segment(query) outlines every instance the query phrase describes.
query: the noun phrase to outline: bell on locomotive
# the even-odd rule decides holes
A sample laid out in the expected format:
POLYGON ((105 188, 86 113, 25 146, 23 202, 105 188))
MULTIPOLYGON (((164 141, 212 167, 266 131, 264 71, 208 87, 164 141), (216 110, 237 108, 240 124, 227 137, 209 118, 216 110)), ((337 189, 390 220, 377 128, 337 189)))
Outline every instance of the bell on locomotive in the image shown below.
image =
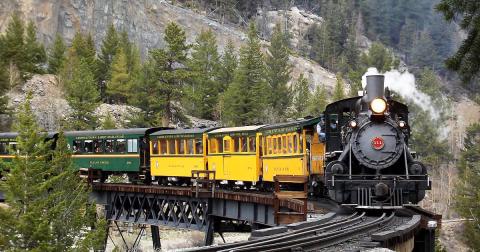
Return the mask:
POLYGON ((329 104, 324 112, 327 119, 336 118, 338 126, 334 128, 327 126, 326 137, 326 158, 325 183, 331 198, 341 203, 362 206, 400 206, 404 204, 416 204, 425 197, 425 190, 430 189, 431 185, 424 164, 413 159, 408 146, 410 131, 408 124, 408 109, 406 105, 392 99, 390 92, 384 85, 386 78, 382 75, 377 74, 366 76, 366 85, 361 96, 345 99, 329 104))

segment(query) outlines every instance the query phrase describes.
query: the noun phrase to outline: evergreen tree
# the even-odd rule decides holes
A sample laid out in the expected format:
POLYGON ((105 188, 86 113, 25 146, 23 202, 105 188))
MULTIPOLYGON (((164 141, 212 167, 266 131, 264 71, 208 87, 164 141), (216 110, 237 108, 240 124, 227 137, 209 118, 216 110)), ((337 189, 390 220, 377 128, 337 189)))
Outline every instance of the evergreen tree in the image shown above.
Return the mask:
POLYGON ((469 82, 477 76, 480 71, 480 41, 478 38, 480 30, 480 2, 476 1, 448 0, 442 0, 436 7, 438 11, 440 11, 448 22, 455 21, 457 17, 463 19, 459 23, 460 27, 468 34, 466 39, 464 39, 460 47, 458 48, 456 53, 446 61, 446 66, 451 70, 458 72, 464 82, 469 82))
POLYGON ((308 102, 307 111, 308 114, 314 116, 318 116, 323 113, 328 103, 327 97, 327 93, 324 85, 317 85, 315 89, 315 91, 308 102))
POLYGON ((139 71, 141 63, 140 62, 140 55, 139 50, 135 45, 135 44, 130 41, 128 34, 125 30, 120 33, 119 40, 119 47, 123 48, 124 53, 125 52, 127 64, 127 70, 129 74, 131 74, 135 75, 139 71))
POLYGON ((114 129, 116 128, 116 124, 111 114, 109 112, 103 119, 100 126, 101 129, 114 129))
POLYGON ((417 37, 417 28, 415 23, 414 20, 408 19, 407 18, 406 23, 406 24, 402 26, 399 37, 399 43, 398 47, 405 53, 405 59, 406 63, 410 63, 410 58, 411 52, 417 37))
POLYGON ((366 68, 371 67, 375 67, 380 72, 385 72, 390 70, 398 66, 398 62, 393 55, 380 43, 374 42, 370 48, 367 54, 363 53, 361 57, 361 62, 366 68))
POLYGON ((277 23, 272 35, 271 43, 268 49, 269 53, 266 57, 266 77, 270 92, 269 102, 277 121, 282 121, 285 119, 286 109, 291 105, 291 92, 287 83, 290 81, 290 75, 292 66, 289 62, 290 49, 289 48, 288 34, 282 32, 280 25, 277 23))
POLYGON ((0 239, 0 250, 5 251, 29 250, 38 251, 84 250, 99 249, 105 238, 105 221, 96 222, 98 229, 92 230, 90 226, 95 215, 95 206, 88 206, 88 185, 81 181, 73 167, 65 138, 60 134, 55 150, 51 151, 51 141, 45 141, 46 134, 41 132, 30 106, 30 97, 29 95, 17 116, 15 127, 19 134, 17 138, 17 147, 13 161, 9 165, 10 171, 2 185, 2 189, 6 194, 6 201, 9 207, 0 209, 0 230, 2 235, 0 239))
POLYGON ((94 79, 98 81, 98 62, 96 58, 96 51, 93 39, 90 33, 86 36, 78 31, 74 37, 72 41, 71 47, 69 53, 69 58, 73 57, 79 60, 83 60, 89 67, 90 71, 94 74, 94 79))
POLYGON ((214 119, 214 113, 215 107, 218 102, 218 96, 222 89, 221 85, 218 80, 218 74, 220 67, 220 58, 218 54, 215 35, 211 29, 200 33, 196 39, 188 66, 192 73, 191 79, 187 89, 188 95, 187 101, 183 104, 189 104, 189 114, 198 117, 208 119, 214 119))
POLYGON ((37 73, 43 73, 43 66, 45 63, 47 58, 44 46, 41 43, 37 42, 36 33, 36 28, 33 22, 31 20, 27 26, 25 40, 25 44, 24 51, 25 57, 23 61, 21 70, 28 73, 32 74, 37 73))
POLYGON ((135 91, 134 103, 145 111, 147 120, 158 125, 168 126, 171 121, 184 121, 188 120, 183 116, 181 109, 178 107, 178 103, 182 98, 184 85, 190 74, 185 67, 189 47, 186 43, 186 38, 185 31, 177 24, 172 22, 167 25, 164 38, 167 43, 166 49, 156 49, 151 51, 149 61, 145 64, 138 80, 135 84, 135 91))
POLYGON ((99 94, 96 88, 96 83, 94 76, 86 59, 81 59, 72 61, 72 66, 73 70, 69 79, 64 80, 67 96, 67 100, 73 111, 70 121, 68 123, 70 128, 77 130, 94 129, 97 124, 97 119, 93 113, 99 102, 99 94))
POLYGON ((24 22, 23 22, 18 14, 13 13, 11 19, 7 26, 5 33, 0 38, 2 42, 2 48, 0 48, 1 56, 1 61, 7 65, 9 77, 9 86, 14 86, 19 81, 15 78, 17 73, 20 69, 22 63, 25 58, 24 46, 25 44, 24 38, 25 28, 24 22))
POLYGON ((112 75, 111 71, 112 63, 117 52, 119 48, 119 39, 118 34, 113 24, 110 24, 107 30, 107 33, 102 41, 102 45, 100 51, 99 58, 98 62, 99 62, 98 66, 99 74, 99 81, 100 95, 103 101, 104 100, 108 92, 105 88, 103 83, 108 83, 112 75))
POLYGON ((8 97, 6 94, 9 89, 9 83, 7 70, 5 66, 1 63, 0 64, 0 114, 6 114, 8 111, 7 104, 8 106, 8 97))
POLYGON ((307 116, 309 111, 308 110, 309 103, 311 102, 311 96, 310 85, 308 81, 304 76, 302 73, 294 84, 294 88, 293 91, 294 95, 293 100, 293 116, 297 118, 303 117, 307 116))
POLYGON ((223 92, 228 89, 229 85, 233 82, 234 76, 234 74, 237 68, 238 64, 238 62, 235 51, 235 48, 232 41, 230 40, 229 40, 226 47, 221 60, 221 64, 219 72, 219 78, 218 76, 220 87, 221 85, 221 92, 223 92))
POLYGON ((339 74, 337 74, 336 79, 337 79, 336 84, 334 88, 333 95, 333 101, 336 101, 341 100, 345 98, 345 93, 344 82, 342 76, 339 74))
POLYGON ((121 103, 125 103, 129 94, 130 88, 130 78, 127 67, 127 63, 126 56, 123 50, 123 48, 119 48, 118 52, 116 53, 112 62, 111 71, 111 77, 108 78, 110 79, 107 83, 106 91, 110 102, 116 103, 120 102, 121 103))
POLYGON ((428 67, 432 69, 436 69, 438 58, 435 47, 431 38, 428 33, 423 33, 420 37, 414 44, 412 51, 411 64, 420 68, 428 67))
POLYGON ((64 65, 66 58, 65 54, 67 49, 65 44, 60 34, 56 34, 56 36, 53 44, 49 51, 48 58, 48 72, 52 74, 57 74, 60 72, 64 65))
POLYGON ((224 96, 224 113, 223 111, 224 122, 230 125, 240 125, 253 124, 263 120, 265 107, 266 93, 266 81, 264 75, 265 71, 263 55, 261 51, 261 47, 260 42, 257 36, 257 31, 254 23, 250 23, 249 27, 247 43, 240 50, 240 61, 232 84, 226 92, 224 96))

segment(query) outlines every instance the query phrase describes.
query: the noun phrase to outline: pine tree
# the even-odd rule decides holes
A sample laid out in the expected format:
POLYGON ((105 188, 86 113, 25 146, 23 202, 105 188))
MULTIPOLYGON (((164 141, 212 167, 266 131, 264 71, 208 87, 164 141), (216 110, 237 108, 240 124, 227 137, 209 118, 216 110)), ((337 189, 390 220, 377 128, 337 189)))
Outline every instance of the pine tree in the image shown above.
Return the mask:
POLYGON ((103 119, 100 126, 101 129, 114 129, 116 128, 116 124, 113 117, 112 117, 111 113, 108 113, 103 119))
POLYGON ((151 51, 149 61, 142 72, 141 81, 136 83, 136 93, 141 95, 145 94, 145 96, 138 98, 133 98, 138 102, 148 111, 152 111, 152 114, 147 114, 147 117, 156 119, 149 119, 164 126, 168 126, 171 121, 184 121, 188 120, 183 116, 181 109, 177 105, 184 95, 183 91, 184 85, 189 76, 189 72, 185 67, 189 47, 186 43, 186 38, 185 31, 177 24, 172 22, 167 25, 164 38, 167 43, 166 49, 156 49, 151 51), (140 99, 146 99, 146 101, 139 102, 140 99))
POLYGON ((24 22, 23 22, 18 14, 13 13, 10 21, 7 26, 5 33, 1 36, 2 44, 2 48, 0 49, 2 61, 7 63, 9 68, 9 72, 11 72, 13 68, 18 68, 25 58, 24 47, 25 42, 24 38, 25 28, 24 22))
POLYGON ((98 104, 99 98, 99 94, 96 88, 96 82, 88 62, 86 59, 81 59, 72 61, 72 68, 73 70, 69 79, 64 79, 67 96, 67 100, 73 111, 70 122, 68 120, 69 128, 77 130, 94 129, 97 124, 97 119, 93 113, 98 104))
POLYGON ((65 138, 60 134, 55 151, 51 151, 51 141, 45 141, 46 134, 41 132, 30 106, 31 95, 26 100, 17 116, 15 127, 19 134, 17 138, 17 148, 14 159, 9 165, 10 171, 2 185, 3 190, 6 194, 6 201, 9 207, 0 209, 0 230, 2 234, 0 241, 0 250, 5 251, 23 250, 44 251, 56 251, 72 249, 98 249, 105 237, 105 221, 96 222, 98 228, 94 230, 90 229, 92 218, 95 218, 95 206, 88 206, 88 185, 81 181, 73 167, 65 138))
POLYGON ((48 58, 48 72, 52 74, 58 74, 63 67, 66 59, 66 49, 67 49, 62 37, 61 38, 60 34, 56 34, 56 36, 53 44, 49 51, 48 58))
POLYGON ((266 81, 264 75, 265 71, 263 55, 261 51, 260 41, 257 36, 255 24, 250 22, 247 43, 240 50, 240 61, 232 84, 226 92, 224 96, 224 105, 225 111, 223 112, 224 122, 230 125, 244 125, 257 123, 263 121, 264 117, 266 94, 266 81))
POLYGON ((312 96, 307 107, 307 113, 310 115, 314 116, 318 116, 323 113, 328 103, 327 97, 327 93, 324 85, 317 85, 315 89, 315 91, 312 96))
POLYGON ((69 57, 75 57, 86 62, 89 66, 90 70, 94 75, 95 80, 98 80, 98 62, 96 58, 96 51, 94 43, 93 38, 91 34, 85 35, 79 32, 77 32, 73 38, 70 50, 69 57))
POLYGON ((374 42, 370 48, 367 54, 363 53, 361 57, 361 62, 366 68, 371 67, 375 67, 380 72, 385 72, 390 70, 398 65, 398 61, 396 61, 393 55, 380 43, 374 42))
POLYGON ((344 82, 342 76, 339 74, 338 73, 336 77, 337 79, 336 84, 334 88, 333 95, 333 101, 336 101, 341 100, 345 98, 345 93, 344 82))
POLYGON ((411 55, 411 61, 410 63, 419 68, 427 67, 432 69, 436 68, 438 60, 438 56, 435 47, 431 38, 429 34, 424 32, 420 37, 414 44, 411 55))
POLYGON ((220 69, 219 72, 219 78, 218 76, 220 87, 221 85, 221 92, 223 92, 228 89, 229 85, 233 82, 234 76, 234 74, 237 68, 238 64, 237 55, 236 57, 235 48, 233 42, 229 40, 222 56, 220 69))
POLYGON ((25 44, 24 51, 25 57, 23 61, 21 70, 27 73, 32 74, 39 73, 43 73, 43 66, 45 63, 47 58, 44 46, 41 43, 37 42, 36 33, 36 28, 33 22, 34 21, 30 21, 27 26, 25 40, 25 44))
POLYGON ((272 35, 271 43, 268 49, 269 53, 266 57, 266 77, 270 91, 269 102, 277 121, 283 121, 286 116, 286 111, 291 103, 291 91, 288 84, 292 67, 289 61, 290 50, 289 47, 288 34, 283 32, 279 24, 277 24, 272 35))
POLYGON ((294 84, 294 88, 293 93, 294 93, 293 102, 293 116, 297 118, 304 117, 308 115, 308 107, 310 102, 312 98, 311 97, 310 85, 308 81, 304 76, 302 73, 294 84))
POLYGON ((0 114, 6 114, 8 111, 7 104, 8 106, 8 97, 6 94, 9 88, 9 83, 7 70, 5 66, 1 63, 0 64, 0 114))
POLYGON ((124 52, 125 52, 127 64, 127 69, 129 74, 133 74, 134 75, 139 71, 141 63, 140 62, 140 56, 139 49, 137 48, 135 44, 130 41, 128 34, 125 30, 120 33, 119 40, 119 47, 122 47, 124 52))
POLYGON ((478 35, 480 31, 480 23, 478 20, 478 16, 480 12, 480 3, 476 1, 446 0, 442 0, 435 8, 442 13, 448 22, 456 21, 457 16, 462 18, 461 22, 457 22, 460 26, 468 35, 462 42, 461 46, 457 49, 456 53, 445 62, 448 69, 455 71, 459 74, 464 82, 469 82, 476 77, 478 77, 480 70, 480 58, 477 56, 480 55, 480 42, 478 38, 478 35))
MULTIPOLYGON (((107 32, 102 42, 102 45, 100 51, 99 57, 99 61, 100 81, 109 82, 111 75, 111 66, 115 56, 118 50, 119 44, 119 39, 118 34, 113 24, 110 24, 107 30, 107 32)), ((101 93, 102 99, 103 99, 105 94, 101 93)))
POLYGON ((218 80, 218 74, 220 67, 220 58, 217 49, 216 38, 212 30, 208 30, 206 31, 202 31, 197 37, 192 49, 191 58, 188 63, 189 68, 192 73, 192 77, 187 88, 188 95, 187 100, 184 104, 190 104, 189 109, 189 114, 198 117, 208 119, 214 119, 214 111, 218 101, 218 95, 223 90, 218 80))
POLYGON ((130 76, 128 72, 126 56, 122 48, 119 48, 118 52, 116 53, 112 62, 111 71, 111 77, 109 77, 110 81, 107 82, 106 90, 108 97, 108 101, 115 103, 126 103, 129 94, 130 88, 130 76))

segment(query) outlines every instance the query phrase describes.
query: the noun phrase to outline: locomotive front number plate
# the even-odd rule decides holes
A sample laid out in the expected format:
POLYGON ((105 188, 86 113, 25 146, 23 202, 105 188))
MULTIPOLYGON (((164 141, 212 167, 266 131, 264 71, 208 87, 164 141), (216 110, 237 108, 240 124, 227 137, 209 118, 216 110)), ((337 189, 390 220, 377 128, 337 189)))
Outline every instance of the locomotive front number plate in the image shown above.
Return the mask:
POLYGON ((383 138, 379 137, 374 137, 371 142, 372 146, 375 150, 381 150, 384 146, 384 142, 383 138))

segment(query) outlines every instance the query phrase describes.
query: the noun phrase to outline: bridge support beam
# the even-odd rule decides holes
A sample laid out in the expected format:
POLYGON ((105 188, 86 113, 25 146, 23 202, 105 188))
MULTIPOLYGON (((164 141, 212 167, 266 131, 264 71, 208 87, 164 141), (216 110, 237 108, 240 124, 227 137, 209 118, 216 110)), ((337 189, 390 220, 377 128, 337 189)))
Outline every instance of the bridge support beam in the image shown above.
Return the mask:
POLYGON ((151 234, 153 246, 153 249, 157 251, 157 250, 160 251, 161 247, 161 243, 160 236, 159 227, 157 226, 152 225, 151 228, 151 234))
POLYGON ((213 215, 209 215, 207 219, 207 222, 205 232, 205 237, 204 242, 205 246, 208 246, 213 244, 214 236, 214 232, 215 232, 214 228, 215 224, 215 218, 213 215))

